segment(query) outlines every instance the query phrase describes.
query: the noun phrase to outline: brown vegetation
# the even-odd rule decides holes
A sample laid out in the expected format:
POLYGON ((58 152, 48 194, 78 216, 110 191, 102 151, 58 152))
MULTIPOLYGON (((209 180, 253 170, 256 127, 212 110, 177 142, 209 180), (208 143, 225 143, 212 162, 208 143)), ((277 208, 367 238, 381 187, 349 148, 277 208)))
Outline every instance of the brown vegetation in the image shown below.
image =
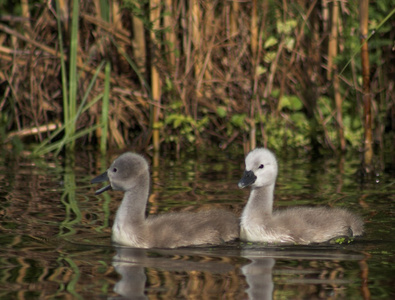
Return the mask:
MULTIPOLYGON (((215 143, 224 148, 235 142, 243 143, 245 150, 262 144, 271 146, 320 147, 345 150, 348 144, 362 146, 363 140, 356 131, 362 132, 363 109, 361 73, 361 66, 348 44, 353 37, 359 41, 359 25, 355 13, 358 8, 354 3, 318 1, 279 2, 259 1, 146 1, 136 2, 130 1, 109 1, 107 9, 102 6, 100 1, 85 1, 80 3, 79 39, 77 63, 79 76, 78 96, 82 96, 98 64, 104 60, 112 62, 108 140, 110 147, 146 147, 152 144, 158 149, 160 141, 179 148, 189 144, 215 143), (353 126, 344 123, 345 115, 358 118, 361 125, 353 126), (350 60, 350 68, 338 72, 350 60), (274 135, 277 139, 275 143, 269 139, 274 135), (296 103, 287 100, 291 95, 296 103)), ((27 7, 27 2, 22 2, 19 16, 9 10, 1 16, 0 35, 1 128, 4 142, 18 136, 25 142, 41 142, 63 118, 59 44, 56 17, 55 1, 45 3, 37 2, 27 7)), ((378 59, 377 71, 371 71, 371 81, 379 102, 371 117, 379 123, 394 116, 394 80, 391 76, 391 57, 385 55, 389 45, 380 47, 384 52, 378 59)), ((77 129, 89 127, 100 123, 101 106, 97 103, 78 119, 77 129)), ((71 9, 68 1, 59 1, 66 53, 69 46, 71 9)), ((104 92, 104 71, 101 72, 89 100, 104 92)), ((102 131, 98 130, 83 138, 82 143, 96 143, 102 131)), ((386 126, 382 123, 373 139, 381 140, 386 126)), ((392 33, 386 33, 385 38, 391 38, 392 33)))

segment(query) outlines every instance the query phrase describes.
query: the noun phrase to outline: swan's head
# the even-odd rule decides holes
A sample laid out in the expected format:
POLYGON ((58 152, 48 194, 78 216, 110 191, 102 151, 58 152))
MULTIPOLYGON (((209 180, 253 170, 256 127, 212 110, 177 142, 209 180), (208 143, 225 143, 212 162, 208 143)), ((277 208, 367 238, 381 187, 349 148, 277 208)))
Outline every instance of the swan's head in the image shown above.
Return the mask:
POLYGON ((269 150, 265 148, 257 148, 249 152, 245 160, 246 169, 241 179, 238 184, 239 188, 243 188, 248 186, 257 187, 261 187, 270 185, 274 184, 277 176, 278 170, 277 161, 275 155, 269 150))
POLYGON ((91 183, 97 183, 105 181, 110 181, 110 185, 104 187, 100 189, 95 192, 96 195, 100 194, 109 189, 125 191, 129 190, 135 187, 139 179, 143 174, 147 174, 149 167, 147 161, 142 156, 135 153, 128 152, 121 155, 116 159, 114 161, 108 169, 107 171, 92 180, 91 183))

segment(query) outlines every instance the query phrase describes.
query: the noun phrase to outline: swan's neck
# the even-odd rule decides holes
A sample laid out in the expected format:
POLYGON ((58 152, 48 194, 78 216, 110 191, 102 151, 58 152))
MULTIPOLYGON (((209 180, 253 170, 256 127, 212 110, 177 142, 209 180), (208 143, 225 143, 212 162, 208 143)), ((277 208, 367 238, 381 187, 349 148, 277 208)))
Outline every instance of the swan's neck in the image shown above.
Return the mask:
POLYGON ((114 221, 114 227, 117 226, 120 228, 123 228, 129 231, 132 228, 143 224, 146 218, 145 217, 146 207, 149 194, 149 178, 142 178, 146 176, 142 176, 133 189, 126 191, 120 206, 117 211, 115 220, 114 221))
POLYGON ((242 218, 248 220, 258 219, 262 219, 264 216, 268 217, 272 216, 273 204, 274 183, 268 186, 252 188, 246 207, 243 211, 242 218))

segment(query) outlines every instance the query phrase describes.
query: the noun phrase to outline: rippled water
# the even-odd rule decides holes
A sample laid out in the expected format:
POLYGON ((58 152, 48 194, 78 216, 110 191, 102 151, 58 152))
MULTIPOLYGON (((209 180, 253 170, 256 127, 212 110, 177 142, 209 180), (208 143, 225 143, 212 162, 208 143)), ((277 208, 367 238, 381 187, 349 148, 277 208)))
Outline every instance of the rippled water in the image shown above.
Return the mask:
MULTIPOLYGON (((90 179, 104 171, 115 155, 103 159, 92 152, 61 160, 14 157, 9 153, 2 152, 0 159, 0 299, 42 299, 46 298, 99 299, 189 298, 206 299, 391 299, 395 298, 395 218, 395 179, 389 163, 384 164, 388 171, 363 181, 357 175, 358 159, 323 159, 312 161, 307 157, 279 157, 280 168, 274 204, 278 207, 298 205, 329 205, 335 207, 346 207, 362 215, 366 222, 366 235, 350 244, 341 245, 290 246, 284 247, 268 246, 237 241, 217 247, 201 247, 174 249, 154 249, 146 250, 115 247, 110 243, 112 221, 122 193, 111 191, 95 197, 94 191, 98 187, 90 185, 90 179)), ((209 207, 220 207, 240 213, 248 196, 248 190, 238 190, 237 183, 243 171, 243 155, 206 151, 196 154, 187 154, 177 158, 168 154, 156 159, 151 158, 153 179, 149 208, 150 214, 171 211, 197 210, 209 207)))

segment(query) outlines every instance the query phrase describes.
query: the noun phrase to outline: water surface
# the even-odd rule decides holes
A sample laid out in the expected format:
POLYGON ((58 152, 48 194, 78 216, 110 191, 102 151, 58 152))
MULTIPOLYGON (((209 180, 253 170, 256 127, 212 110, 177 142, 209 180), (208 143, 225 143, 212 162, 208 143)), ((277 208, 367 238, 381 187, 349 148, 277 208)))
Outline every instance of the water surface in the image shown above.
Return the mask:
MULTIPOLYGON (((76 158, 70 157, 59 160, 49 159, 29 159, 2 152, 0 159, 0 299, 72 298, 77 299, 134 299, 157 298, 182 299, 190 298, 207 299, 391 299, 395 298, 395 238, 395 180, 389 164, 382 163, 390 171, 362 180, 357 174, 359 160, 353 158, 312 160, 308 157, 279 157, 280 170, 276 188, 275 204, 277 208, 299 205, 328 205, 332 207, 345 207, 363 216, 366 223, 366 235, 350 244, 302 246, 272 246, 235 241, 221 246, 170 249, 134 249, 111 246, 111 225, 122 194, 114 190, 95 197, 94 191, 99 186, 92 186, 89 180, 104 170, 117 154, 103 158, 94 153, 84 153, 76 158)), ((148 212, 156 214, 171 211, 193 211, 215 207, 227 209, 240 214, 249 193, 248 189, 238 190, 237 183, 243 171, 243 155, 216 151, 203 151, 176 157, 166 153, 155 159, 147 155, 153 165, 152 195, 149 200, 148 212)))

